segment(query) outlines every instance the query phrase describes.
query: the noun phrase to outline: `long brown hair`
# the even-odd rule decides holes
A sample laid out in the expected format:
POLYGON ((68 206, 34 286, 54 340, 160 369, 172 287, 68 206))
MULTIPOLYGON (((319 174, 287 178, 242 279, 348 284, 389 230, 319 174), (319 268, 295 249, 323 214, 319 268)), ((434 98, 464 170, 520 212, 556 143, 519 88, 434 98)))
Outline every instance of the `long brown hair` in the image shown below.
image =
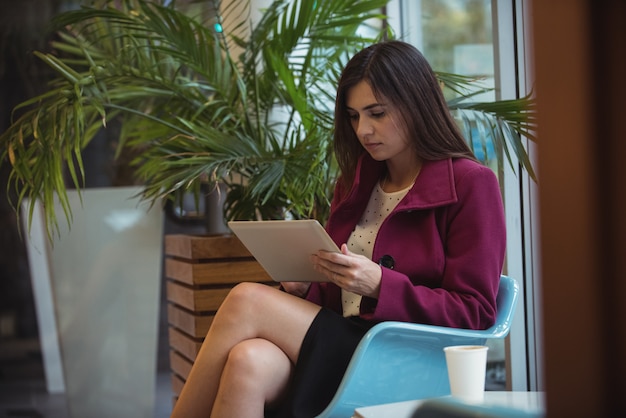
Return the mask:
POLYGON ((422 54, 413 46, 407 43, 395 40, 378 43, 365 48, 352 57, 342 72, 338 85, 335 108, 334 145, 335 153, 341 172, 344 189, 349 190, 353 182, 358 158, 364 151, 351 125, 346 106, 346 96, 348 91, 361 81, 367 81, 378 100, 384 99, 395 107, 402 118, 418 157, 424 160, 435 160, 464 157, 476 160, 450 113, 438 81, 430 65, 422 54))

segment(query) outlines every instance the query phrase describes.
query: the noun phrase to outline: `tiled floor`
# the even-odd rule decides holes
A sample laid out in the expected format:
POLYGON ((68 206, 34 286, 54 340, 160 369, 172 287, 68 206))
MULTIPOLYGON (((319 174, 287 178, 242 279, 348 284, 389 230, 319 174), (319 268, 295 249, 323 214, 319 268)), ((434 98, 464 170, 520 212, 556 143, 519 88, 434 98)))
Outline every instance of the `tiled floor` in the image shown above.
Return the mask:
MULTIPOLYGON (((69 416, 64 396, 47 394, 45 383, 42 379, 17 379, 7 380, 0 380, 0 418, 65 418, 69 416)), ((154 418, 166 418, 170 417, 172 397, 169 372, 160 372, 157 377, 156 399, 154 411, 154 418)))

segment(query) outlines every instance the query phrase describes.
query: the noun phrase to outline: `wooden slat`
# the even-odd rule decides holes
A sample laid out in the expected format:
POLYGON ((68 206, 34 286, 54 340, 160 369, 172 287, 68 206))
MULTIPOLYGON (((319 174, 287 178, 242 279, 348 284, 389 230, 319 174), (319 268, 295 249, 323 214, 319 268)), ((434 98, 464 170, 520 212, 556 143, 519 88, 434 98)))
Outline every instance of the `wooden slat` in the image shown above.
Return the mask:
POLYGON ((213 319, 215 313, 232 287, 241 282, 258 282, 278 287, 278 283, 274 282, 238 239, 234 235, 212 236, 170 235, 165 236, 164 251, 166 256, 165 267, 168 308, 170 356, 172 375, 173 402, 175 403, 213 319))
POLYGON ((188 311, 176 305, 170 303, 168 306, 168 321, 170 325, 179 329, 189 335, 196 338, 201 338, 205 336, 213 320, 214 316, 212 313, 196 313, 188 311))
POLYGON ((228 261, 197 263, 191 263, 184 260, 170 258, 165 259, 165 273, 167 278, 183 282, 192 285, 217 284, 234 284, 242 282, 272 282, 271 278, 258 262, 253 259, 241 259, 228 261))
POLYGON ((169 327, 169 341, 170 347, 178 352, 185 357, 194 362, 196 357, 199 351, 202 344, 202 339, 195 339, 188 335, 172 327, 169 327))
POLYGON ((241 258, 252 257, 249 252, 236 236, 232 235, 210 236, 197 236, 182 234, 171 234, 165 236, 164 250, 166 255, 192 260, 230 258, 241 258))
POLYGON ((173 350, 170 350, 170 366, 172 371, 179 376, 182 380, 186 381, 188 377, 192 367, 193 363, 188 359, 183 356, 179 353, 173 350))
POLYGON ((199 289, 194 288, 172 281, 166 282, 167 296, 167 300, 171 302, 179 305, 191 311, 216 311, 219 307, 226 296, 230 292, 231 288, 199 289))
POLYGON ((175 395, 173 399, 173 403, 174 405, 176 401, 181 392, 185 382, 181 377, 173 373, 171 376, 171 382, 172 390, 175 395))

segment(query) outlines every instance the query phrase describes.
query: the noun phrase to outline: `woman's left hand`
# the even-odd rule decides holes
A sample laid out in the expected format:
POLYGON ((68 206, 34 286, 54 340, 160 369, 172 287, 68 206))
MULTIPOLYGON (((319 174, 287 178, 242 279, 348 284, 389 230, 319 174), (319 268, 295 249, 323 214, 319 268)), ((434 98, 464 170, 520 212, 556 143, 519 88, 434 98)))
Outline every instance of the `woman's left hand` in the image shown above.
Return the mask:
POLYGON ((382 271, 380 266, 364 256, 353 253, 348 250, 346 244, 342 244, 340 253, 324 251, 320 251, 310 257, 316 270, 322 273, 331 281, 343 289, 360 295, 374 298, 378 298, 382 276, 382 271))

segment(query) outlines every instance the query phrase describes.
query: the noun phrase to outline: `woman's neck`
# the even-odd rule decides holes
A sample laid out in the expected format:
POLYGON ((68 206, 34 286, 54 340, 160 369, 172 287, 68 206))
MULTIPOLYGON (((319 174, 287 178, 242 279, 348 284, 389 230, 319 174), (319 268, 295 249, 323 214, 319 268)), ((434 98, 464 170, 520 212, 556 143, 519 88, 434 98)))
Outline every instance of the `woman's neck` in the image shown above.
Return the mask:
POLYGON ((381 181, 381 188, 388 193, 399 191, 411 186, 415 181, 421 171, 422 163, 421 161, 414 162, 411 164, 405 164, 401 165, 393 164, 388 161, 387 164, 387 170, 381 181))

